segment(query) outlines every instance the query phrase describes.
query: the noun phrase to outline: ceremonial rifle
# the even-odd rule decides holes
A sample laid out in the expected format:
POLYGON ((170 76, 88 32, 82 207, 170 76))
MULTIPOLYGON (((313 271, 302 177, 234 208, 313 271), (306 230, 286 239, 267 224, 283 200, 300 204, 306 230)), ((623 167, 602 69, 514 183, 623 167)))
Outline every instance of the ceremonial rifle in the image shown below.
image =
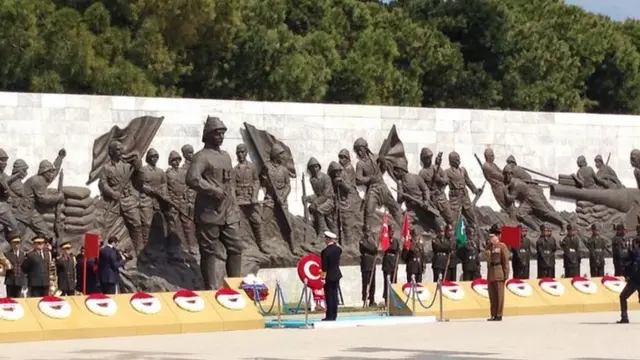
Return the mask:
POLYGON ((306 187, 305 180, 305 174, 303 173, 301 177, 302 193, 303 212, 305 227, 303 231, 303 244, 305 244, 307 239, 307 232, 306 225, 308 225, 309 217, 309 213, 308 208, 306 187))

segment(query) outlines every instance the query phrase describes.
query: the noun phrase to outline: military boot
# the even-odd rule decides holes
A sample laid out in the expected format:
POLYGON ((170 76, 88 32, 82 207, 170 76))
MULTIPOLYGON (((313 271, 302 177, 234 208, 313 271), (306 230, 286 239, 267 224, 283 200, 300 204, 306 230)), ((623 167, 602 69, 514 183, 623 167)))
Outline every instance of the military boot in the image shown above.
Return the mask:
POLYGON ((227 277, 234 278, 241 277, 242 271, 242 254, 231 254, 227 253, 226 267, 227 277))
POLYGON ((206 254, 202 254, 201 259, 200 266, 204 284, 204 290, 214 290, 215 288, 216 277, 215 268, 215 264, 216 260, 214 255, 206 254))
POLYGON ((257 245, 261 252, 266 252, 265 250, 264 237, 263 230, 261 224, 254 224, 256 225, 252 225, 252 229, 255 239, 255 241, 257 245))

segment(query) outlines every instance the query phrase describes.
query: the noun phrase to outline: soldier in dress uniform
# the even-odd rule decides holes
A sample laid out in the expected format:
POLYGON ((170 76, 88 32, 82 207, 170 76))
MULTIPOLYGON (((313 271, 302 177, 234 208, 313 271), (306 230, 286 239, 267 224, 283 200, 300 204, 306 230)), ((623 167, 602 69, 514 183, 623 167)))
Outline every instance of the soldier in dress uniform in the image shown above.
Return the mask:
POLYGON ((388 280, 393 284, 397 283, 397 267, 398 261, 397 257, 401 249, 401 245, 399 240, 394 239, 394 233, 393 228, 389 223, 388 229, 390 244, 389 248, 384 252, 382 260, 382 267, 384 283, 383 294, 385 304, 387 300, 388 287, 387 280, 388 280))
POLYGON ((446 224, 446 229, 443 229, 437 233, 436 237, 432 243, 433 258, 432 262, 433 278, 434 282, 442 277, 442 281, 446 279, 444 277, 450 252, 454 251, 453 245, 446 234, 452 227, 450 224, 446 224))
POLYGON ((521 224, 519 226, 521 230, 521 238, 520 247, 512 249, 512 259, 513 277, 517 279, 529 279, 530 277, 531 243, 527 236, 527 228, 521 224))
POLYGON ((406 274, 407 282, 411 282, 414 278, 417 283, 423 283, 423 275, 425 268, 426 260, 422 236, 416 228, 411 228, 410 233, 410 245, 409 249, 403 249, 402 254, 402 258, 406 265, 406 274))
POLYGON ((75 295, 76 283, 77 278, 76 273, 76 260, 71 251, 72 247, 69 241, 61 243, 61 254, 56 258, 57 278, 57 288, 63 296, 71 296, 75 295))
POLYGON ((572 278, 580 275, 580 265, 581 261, 580 246, 580 239, 577 234, 576 230, 572 224, 566 226, 568 234, 561 242, 561 248, 563 251, 563 262, 565 277, 572 278))
POLYGON ((15 235, 11 240, 11 250, 7 251, 4 255, 10 264, 12 266, 6 266, 5 283, 7 297, 14 298, 21 297, 22 290, 26 283, 26 277, 21 267, 26 255, 24 251, 21 250, 21 238, 15 235))
POLYGON ((491 312, 491 316, 487 321, 501 321, 503 316, 504 300, 504 294, 505 282, 509 275, 509 251, 506 245, 500 242, 499 238, 500 232, 500 228, 498 224, 494 224, 490 229, 490 236, 485 254, 488 269, 487 274, 488 288, 491 312))
POLYGON ((621 276, 625 276, 625 262, 627 258, 629 251, 631 247, 631 240, 625 236, 626 232, 625 225, 622 223, 614 225, 614 228, 616 233, 612 240, 612 254, 614 269, 614 275, 617 277, 621 276))
POLYGON ((247 156, 248 152, 245 144, 239 144, 236 148, 236 154, 238 163, 234 168, 234 186, 236 199, 244 216, 247 220, 251 228, 257 244, 259 248, 264 252, 262 221, 262 216, 258 196, 260 188, 260 183, 259 172, 254 164, 247 160, 247 156))
MULTIPOLYGON (((456 251, 456 244, 455 231, 453 226, 447 229, 446 235, 448 238, 451 247, 449 263, 445 279, 449 281, 454 281, 454 282, 458 280, 457 275, 457 265, 461 262, 457 255, 455 249, 456 251)), ((474 239, 469 238, 468 241, 474 241, 474 239)))
POLYGON ((601 235, 599 226, 596 224, 592 224, 591 227, 592 234, 590 238, 587 242, 586 246, 589 252, 589 256, 590 274, 591 277, 603 277, 604 275, 605 258, 606 244, 606 240, 601 235))
POLYGON ((29 297, 43 297, 49 295, 51 281, 50 267, 51 255, 48 249, 45 248, 45 239, 39 236, 31 240, 34 245, 34 249, 26 255, 24 260, 21 266, 23 271, 26 275, 29 289, 29 297))
POLYGON ((328 230, 333 233, 338 233, 334 219, 334 213, 335 209, 333 185, 330 177, 321 171, 321 166, 319 162, 315 157, 311 157, 308 162, 307 169, 310 175, 309 181, 313 190, 314 194, 308 196, 302 200, 304 204, 308 204, 309 211, 313 217, 316 235, 321 235, 328 230))
POLYGON ((481 277, 480 272, 480 263, 479 248, 477 244, 474 240, 475 236, 474 228, 466 227, 465 231, 468 240, 467 243, 457 249, 457 257, 461 260, 463 273, 462 277, 463 281, 472 281, 481 277))
POLYGON ((362 298, 363 304, 367 304, 367 300, 370 307, 376 306, 375 299, 376 282, 375 277, 375 263, 378 251, 378 241, 374 237, 369 228, 365 227, 363 230, 363 235, 362 239, 359 243, 360 257, 360 265, 362 284, 362 298))
POLYGON ((556 241, 552 235, 551 229, 548 224, 544 223, 540 227, 541 235, 536 244, 537 258, 537 270, 538 278, 555 278, 555 255, 558 249, 556 241))

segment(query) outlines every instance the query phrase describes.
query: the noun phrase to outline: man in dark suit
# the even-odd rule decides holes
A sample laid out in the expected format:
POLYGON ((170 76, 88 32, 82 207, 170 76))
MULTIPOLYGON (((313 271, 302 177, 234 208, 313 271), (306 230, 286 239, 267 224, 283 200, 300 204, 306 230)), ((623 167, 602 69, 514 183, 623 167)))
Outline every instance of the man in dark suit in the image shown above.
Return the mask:
POLYGON ((50 266, 51 254, 45 247, 45 239, 41 237, 35 237, 32 241, 34 245, 34 249, 26 255, 24 260, 21 266, 22 270, 26 275, 28 283, 30 297, 44 297, 49 295, 50 285, 50 266))
POLYGON ((15 298, 22 297, 22 290, 26 283, 26 278, 21 266, 25 258, 25 252, 20 249, 21 245, 21 238, 17 236, 11 239, 11 249, 5 253, 5 256, 12 265, 11 269, 6 271, 5 280, 6 293, 8 298, 15 298))
POLYGON ((61 255, 56 260, 57 274, 58 282, 57 287, 61 292, 63 296, 71 296, 75 295, 76 279, 76 260, 71 251, 72 245, 68 241, 61 244, 61 255))
POLYGON ((342 252, 342 248, 336 243, 337 235, 331 232, 327 231, 324 233, 326 246, 321 253, 321 262, 322 276, 325 282, 324 287, 326 307, 326 314, 323 321, 335 321, 337 317, 339 281, 343 277, 340 268, 340 259, 342 252))
POLYGON ((102 293, 107 294, 116 294, 116 286, 119 280, 119 270, 124 264, 124 260, 115 247, 119 240, 114 236, 108 238, 107 245, 100 250, 98 264, 98 272, 102 293))

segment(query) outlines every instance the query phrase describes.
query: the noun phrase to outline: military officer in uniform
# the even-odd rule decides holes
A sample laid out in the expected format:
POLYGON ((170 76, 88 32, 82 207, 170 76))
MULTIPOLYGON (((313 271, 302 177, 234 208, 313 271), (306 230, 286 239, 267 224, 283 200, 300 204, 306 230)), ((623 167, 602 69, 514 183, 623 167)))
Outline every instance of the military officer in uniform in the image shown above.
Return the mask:
POLYGON ((499 238, 500 232, 500 228, 498 224, 493 224, 489 231, 490 235, 485 253, 488 269, 487 274, 489 298, 490 302, 491 316, 487 321, 502 321, 504 304, 504 294, 505 282, 509 275, 509 251, 506 245, 500 242, 499 238))
POLYGON ((529 279, 530 277, 531 243, 527 236, 527 229, 525 226, 519 225, 521 232, 521 238, 520 247, 512 249, 512 259, 513 277, 517 279, 529 279))
POLYGON ((434 282, 439 280, 442 276, 442 280, 446 280, 444 278, 450 253, 453 251, 453 245, 444 232, 448 232, 452 225, 447 224, 444 229, 438 232, 435 238, 432 243, 433 258, 432 262, 433 278, 434 282))
POLYGON ((49 295, 50 285, 50 261, 51 257, 50 253, 45 247, 45 239, 38 236, 32 240, 34 245, 34 249, 26 255, 24 260, 21 266, 23 271, 26 275, 28 283, 30 297, 43 297, 49 295))
POLYGON ((561 247, 563 251, 563 261, 565 276, 567 278, 572 278, 580 275, 580 265, 581 261, 580 248, 580 241, 576 230, 572 224, 568 224, 566 228, 568 233, 561 242, 561 247))
POLYGON ((606 243, 605 239, 601 235, 599 226, 596 224, 592 224, 591 227, 592 235, 587 242, 586 246, 589 252, 589 256, 590 274, 591 277, 603 277, 604 273, 605 259, 606 243))
POLYGON ((12 298, 21 297, 22 290, 26 283, 26 278, 21 266, 25 258, 25 252, 20 249, 21 245, 21 238, 15 235, 11 240, 11 249, 4 254, 6 259, 10 262, 10 268, 6 270, 5 278, 6 296, 12 298))
POLYGON ((402 254, 402 258, 406 265, 407 282, 411 282, 414 278, 417 283, 422 283, 423 279, 423 275, 425 268, 425 256, 424 245, 422 237, 416 228, 411 228, 410 233, 410 244, 409 249, 403 249, 402 254))
POLYGON ((75 294, 76 282, 76 260, 71 251, 72 245, 68 241, 61 244, 61 255, 56 259, 57 277, 57 287, 63 296, 72 296, 75 294))
POLYGON ((383 296, 385 304, 387 300, 388 288, 388 280, 393 284, 397 283, 397 267, 398 261, 397 257, 399 254, 401 246, 400 241, 394 238, 393 226, 389 225, 388 230, 390 242, 389 248, 384 252, 382 260, 382 267, 384 283, 383 290, 383 296))
POLYGON ((624 224, 620 223, 615 225, 614 228, 616 233, 612 240, 612 255, 614 267, 614 275, 617 277, 625 275, 625 261, 628 255, 629 251, 631 247, 631 241, 625 235, 626 233, 624 224))
POLYGON ((375 305, 375 289, 376 291, 375 282, 375 262, 378 251, 378 243, 371 233, 370 229, 366 226, 365 226, 362 239, 359 243, 360 257, 360 264, 362 284, 362 298, 363 304, 366 304, 368 299, 369 306, 374 307, 375 305))
POLYGON ((480 251, 476 242, 475 241, 475 232, 473 227, 466 227, 465 230, 467 236, 468 242, 457 250, 457 257, 461 260, 463 273, 462 277, 463 281, 472 281, 481 277, 480 272, 480 258, 479 253, 480 251))
POLYGON ((541 235, 536 244, 538 273, 538 278, 555 278, 555 255, 558 249, 556 241, 552 235, 551 229, 548 224, 544 223, 540 226, 541 235))
MULTIPOLYGON (((456 248, 456 243, 455 232, 453 226, 452 226, 447 229, 446 235, 448 238, 451 248, 449 263, 445 278, 448 281, 457 281, 457 265, 461 262, 457 255, 455 250, 456 248)), ((473 241, 473 239, 469 239, 469 241, 473 241)))

